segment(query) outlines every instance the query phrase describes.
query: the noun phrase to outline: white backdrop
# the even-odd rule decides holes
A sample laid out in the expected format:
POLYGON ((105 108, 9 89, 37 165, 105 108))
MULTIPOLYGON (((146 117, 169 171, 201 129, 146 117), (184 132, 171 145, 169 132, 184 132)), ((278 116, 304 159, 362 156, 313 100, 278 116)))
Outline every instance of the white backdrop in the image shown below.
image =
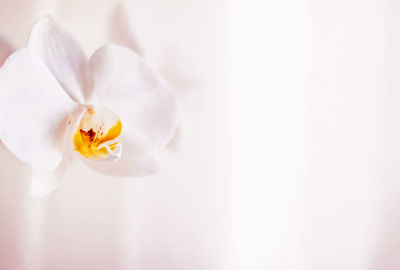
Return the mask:
MULTIPOLYGON (((168 150, 162 155, 160 173, 151 177, 139 179, 119 179, 99 175, 77 162, 66 176, 64 183, 55 192, 44 198, 29 198, 29 169, 13 157, 5 149, 1 148, 0 187, 0 269, 48 270, 94 269, 221 269, 228 255, 228 202, 229 192, 228 165, 229 151, 225 67, 225 9, 220 1, 175 1, 126 1, 132 24, 143 47, 154 50, 176 46, 183 49, 190 58, 189 74, 192 67, 202 80, 201 85, 192 91, 184 93, 183 116, 185 123, 182 129, 181 143, 178 150, 168 150)), ((0 10, 9 13, 0 19, 0 30, 18 46, 23 46, 31 23, 40 15, 55 14, 67 23, 90 55, 96 48, 108 43, 111 11, 117 1, 104 0, 100 1, 2 1, 0 10), (25 19, 20 21, 16 17, 25 19)), ((182 59, 172 59, 171 65, 176 65, 182 59)))
POLYGON ((400 187, 399 125, 400 79, 400 2, 390 0, 368 1, 351 0, 327 1, 314 0, 242 1, 229 1, 229 8, 230 84, 232 91, 232 114, 235 181, 233 204, 235 250, 232 269, 316 269, 380 270, 400 269, 399 191, 400 187))
MULTIPOLYGON (((182 46, 193 58, 193 67, 204 79, 204 85, 185 96, 185 118, 187 122, 180 151, 164 153, 161 174, 145 179, 112 179, 95 174, 79 163, 68 173, 66 181, 56 192, 43 199, 29 198, 29 169, 2 148, 0 154, 0 269, 128 269, 149 270, 178 269, 333 270, 385 270, 400 269, 399 197, 400 189, 400 130, 397 124, 400 113, 400 2, 389 0, 307 0, 228 1, 164 0, 126 0, 138 38, 145 47, 156 49, 166 42, 182 46)), ((18 46, 23 46, 30 25, 40 14, 55 13, 69 24, 88 54, 107 41, 108 20, 114 1, 1 0, 0 30, 18 46)))

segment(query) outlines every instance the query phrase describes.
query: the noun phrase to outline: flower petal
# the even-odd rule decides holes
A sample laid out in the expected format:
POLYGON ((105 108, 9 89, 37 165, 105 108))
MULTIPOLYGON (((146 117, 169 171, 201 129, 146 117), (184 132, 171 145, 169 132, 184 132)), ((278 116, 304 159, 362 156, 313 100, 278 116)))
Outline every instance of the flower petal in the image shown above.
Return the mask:
MULTIPOLYGON (((93 76, 93 92, 90 100, 95 104, 105 104, 115 111, 120 117, 124 128, 123 133, 127 135, 134 143, 135 154, 147 156, 165 146, 172 136, 175 130, 177 119, 176 104, 177 102, 175 93, 166 83, 163 79, 153 72, 144 64, 139 56, 129 49, 114 45, 108 45, 96 51, 90 60, 89 64, 91 68, 93 76)), ((125 154, 126 147, 123 145, 125 154)))
POLYGON ((150 175, 156 173, 158 170, 158 166, 156 161, 155 156, 148 156, 132 155, 134 152, 132 148, 134 145, 130 139, 126 136, 121 136, 121 142, 120 146, 123 149, 119 158, 115 159, 111 157, 106 159, 100 160, 94 160, 88 159, 79 154, 75 151, 75 156, 81 160, 89 167, 93 170, 101 174, 120 177, 141 177, 150 175))
POLYGON ((13 46, 7 41, 4 37, 0 36, 0 66, 3 64, 6 59, 14 50, 13 46))
POLYGON ((111 32, 110 34, 112 42, 120 45, 124 46, 133 50, 140 55, 143 55, 143 51, 138 43, 131 26, 127 12, 125 6, 121 4, 117 4, 114 9, 111 20, 111 24, 110 28, 111 32))
POLYGON ((63 151, 63 158, 60 164, 55 170, 51 171, 43 171, 32 168, 31 171, 31 179, 32 183, 31 190, 31 196, 46 196, 57 188, 61 183, 63 179, 68 167, 72 161, 74 151, 71 143, 73 134, 85 110, 83 107, 77 107, 71 115, 70 120, 67 127, 64 138, 63 151))
POLYGON ((60 164, 55 170, 51 171, 43 171, 32 169, 32 179, 31 196, 43 196, 47 195, 57 188, 60 184, 65 174, 67 168, 70 162, 70 158, 64 158, 60 164))
POLYGON ((73 100, 79 103, 83 103, 89 92, 90 85, 89 72, 86 58, 82 49, 66 27, 53 17, 44 17, 36 22, 31 32, 29 39, 28 46, 37 52, 63 88, 73 100))
POLYGON ((43 171, 32 168, 31 171, 31 179, 32 183, 31 190, 31 196, 46 196, 57 188, 61 183, 63 179, 69 165, 71 164, 74 151, 71 144, 72 140, 73 133, 76 129, 76 127, 85 109, 82 107, 77 107, 71 115, 65 134, 63 149, 63 158, 60 164, 55 170, 51 171, 43 171))
POLYGON ((24 162, 39 170, 52 170, 58 167, 62 158, 62 149, 64 134, 67 124, 68 118, 70 113, 76 105, 66 94, 49 71, 36 53, 27 48, 13 53, 6 61, 0 71, 0 138, 8 149, 20 159, 24 162))
POLYGON ((156 173, 158 169, 156 161, 150 157, 135 157, 131 155, 126 155, 123 153, 120 159, 116 161, 104 161, 106 160, 95 161, 86 159, 82 159, 90 168, 102 174, 114 176, 125 177, 141 177, 150 175, 156 173))

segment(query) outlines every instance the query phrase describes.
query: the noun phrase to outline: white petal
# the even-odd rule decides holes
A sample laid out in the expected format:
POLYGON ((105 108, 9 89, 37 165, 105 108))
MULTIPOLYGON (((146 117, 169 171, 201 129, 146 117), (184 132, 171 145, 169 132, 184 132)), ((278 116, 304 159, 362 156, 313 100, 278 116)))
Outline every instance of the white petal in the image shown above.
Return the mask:
POLYGON ((177 118, 176 105, 177 102, 175 93, 166 83, 161 77, 154 73, 144 64, 139 56, 132 51, 128 49, 114 45, 111 45, 98 49, 92 57, 89 63, 92 71, 94 88, 90 101, 94 104, 105 104, 115 111, 121 118, 123 129, 123 134, 127 134, 134 143, 135 154, 149 155, 154 152, 165 146, 172 136, 176 127, 176 116, 177 118))
POLYGON ((28 46, 36 51, 41 57, 55 77, 64 89, 73 100, 80 103, 84 102, 86 96, 88 95, 90 86, 87 60, 82 49, 66 27, 54 18, 50 17, 44 17, 36 22, 30 34, 28 46))
POLYGON ((123 155, 122 158, 115 162, 103 161, 98 161, 84 160, 85 163, 92 169, 102 174, 121 177, 142 177, 154 174, 159 170, 155 161, 149 158, 144 159, 133 157, 134 156, 123 155))
POLYGON ((65 138, 63 150, 63 158, 59 166, 55 170, 51 171, 43 171, 31 168, 31 179, 32 183, 31 188, 31 196, 46 196, 57 188, 61 184, 66 172, 68 167, 72 161, 73 153, 73 149, 71 144, 67 142, 72 140, 72 132, 76 130, 76 126, 84 111, 84 108, 78 107, 71 115, 70 121, 65 134, 65 138))
POLYGON ((110 30, 111 30, 110 37, 111 35, 111 41, 116 44, 124 46, 133 50, 138 54, 142 55, 142 51, 141 47, 137 41, 130 23, 128 14, 125 6, 121 4, 117 4, 112 14, 110 30))
POLYGON ((7 41, 4 37, 0 36, 0 66, 3 64, 6 59, 14 50, 13 46, 7 41))
POLYGON ((34 196, 43 196, 47 195, 57 188, 61 183, 66 171, 70 161, 67 157, 62 160, 59 166, 55 170, 51 171, 43 171, 32 169, 32 181, 31 194, 34 196))
POLYGON ((67 125, 68 118, 70 113, 76 105, 66 94, 49 71, 36 53, 29 49, 22 49, 12 54, 6 61, 0 71, 0 137, 7 148, 20 159, 35 168, 41 170, 53 170, 60 164, 62 157, 62 147, 65 129, 67 125))
POLYGON ((159 170, 156 161, 151 157, 137 157, 123 153, 120 159, 116 161, 107 161, 105 160, 95 161, 82 158, 83 161, 92 169, 102 174, 114 176, 125 177, 141 177, 150 175, 155 173, 159 170))

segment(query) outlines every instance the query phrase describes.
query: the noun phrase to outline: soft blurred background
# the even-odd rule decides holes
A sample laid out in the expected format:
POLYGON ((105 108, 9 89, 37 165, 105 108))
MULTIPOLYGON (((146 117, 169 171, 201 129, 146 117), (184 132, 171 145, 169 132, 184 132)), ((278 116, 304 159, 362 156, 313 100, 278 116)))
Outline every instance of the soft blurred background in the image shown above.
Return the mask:
POLYGON ((232 198, 234 253, 231 267, 225 269, 386 270, 400 269, 400 142, 399 110, 400 98, 400 2, 391 0, 337 0, 277 0, 255 1, 228 1, 229 90, 232 94, 233 177, 234 181, 232 198))
MULTIPOLYGON (((248 0, 132 0, 123 2, 127 9, 132 29, 149 59, 160 57, 174 69, 183 69, 185 75, 194 76, 192 87, 178 85, 182 107, 182 128, 176 145, 162 154, 160 173, 152 177, 130 180, 99 176, 77 161, 58 190, 44 198, 30 198, 29 169, 2 147, 0 153, 0 269, 43 270, 65 269, 210 270, 299 270, 400 270, 400 129, 397 124, 400 113, 400 2, 392 0, 268 0, 264 1, 248 0)), ((0 32, 17 47, 24 46, 31 23, 44 14, 55 14, 68 24, 89 55, 98 47, 108 42, 112 10, 119 1, 107 0, 0 0, 0 32)))

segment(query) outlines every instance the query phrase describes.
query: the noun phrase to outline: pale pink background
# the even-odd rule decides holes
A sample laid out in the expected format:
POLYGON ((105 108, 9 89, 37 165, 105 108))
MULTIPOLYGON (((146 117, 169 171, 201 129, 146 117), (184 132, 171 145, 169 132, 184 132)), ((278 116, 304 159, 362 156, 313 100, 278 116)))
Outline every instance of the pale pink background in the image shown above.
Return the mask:
POLYGON ((400 2, 395 0, 294 0, 228 1, 229 25, 229 88, 232 93, 232 125, 234 172, 233 200, 234 252, 229 269, 330 270, 400 270, 400 105, 400 2))
MULTIPOLYGON (((54 194, 42 199, 29 198, 29 170, 1 147, 0 156, 0 269, 69 269, 176 270, 187 269, 222 270, 400 270, 399 163, 400 37, 400 4, 392 0, 265 0, 229 0, 135 0, 127 2, 138 37, 146 47, 154 51, 165 42, 183 47, 193 58, 193 65, 206 81, 200 90, 185 94, 185 125, 180 152, 166 152, 163 157, 161 174, 147 179, 113 179, 95 174, 78 162, 68 174, 67 180, 54 194)), ((32 20, 45 13, 55 13, 68 23, 89 54, 106 40, 109 12, 115 1, 44 0, 30 1, 1 0, 0 30, 22 47, 32 20)))

